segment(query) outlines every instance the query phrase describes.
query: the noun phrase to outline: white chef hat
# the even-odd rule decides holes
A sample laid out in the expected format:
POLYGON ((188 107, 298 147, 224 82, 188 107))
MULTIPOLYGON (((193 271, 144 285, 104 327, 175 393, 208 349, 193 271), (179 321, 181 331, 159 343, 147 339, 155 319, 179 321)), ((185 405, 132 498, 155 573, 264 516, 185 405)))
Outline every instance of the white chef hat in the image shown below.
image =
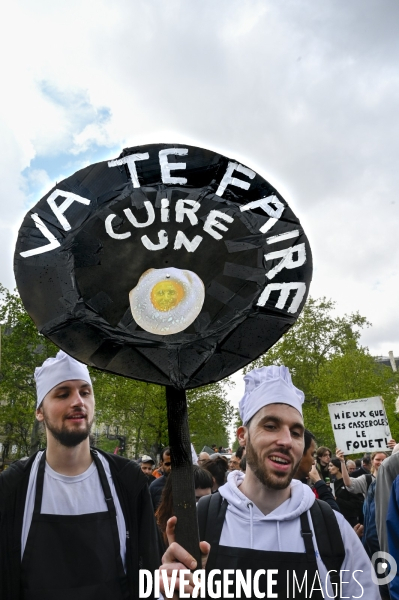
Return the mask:
POLYGON ((288 368, 284 366, 271 365, 266 367, 255 369, 246 374, 244 378, 245 384, 245 392, 239 404, 239 410, 242 421, 245 426, 255 413, 263 407, 270 404, 279 403, 287 404, 295 408, 302 416, 302 405, 304 401, 304 393, 293 385, 288 368))
POLYGON ((79 362, 61 350, 60 350, 55 357, 48 358, 41 367, 37 367, 34 374, 37 391, 37 408, 39 407, 44 398, 50 390, 64 381, 75 380, 82 380, 91 385, 91 380, 87 366, 79 362))

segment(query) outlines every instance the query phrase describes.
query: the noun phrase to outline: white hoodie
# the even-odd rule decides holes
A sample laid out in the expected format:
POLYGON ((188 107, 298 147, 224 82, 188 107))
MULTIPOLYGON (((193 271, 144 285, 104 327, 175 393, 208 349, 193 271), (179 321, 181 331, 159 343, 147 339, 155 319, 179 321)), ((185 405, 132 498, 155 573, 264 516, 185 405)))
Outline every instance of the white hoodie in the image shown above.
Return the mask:
MULTIPOLYGON (((228 474, 227 484, 219 488, 220 495, 227 500, 228 504, 220 541, 221 545, 233 547, 248 548, 267 551, 298 552, 305 552, 304 542, 301 533, 300 516, 303 512, 308 511, 315 501, 315 496, 311 489, 297 480, 291 481, 291 496, 270 514, 264 515, 239 489, 245 474, 236 470, 228 474)), ((359 538, 349 524, 341 514, 335 513, 340 528, 346 554, 341 570, 348 570, 342 574, 342 581, 347 582, 342 584, 342 597, 353 598, 364 598, 364 600, 380 600, 379 588, 372 580, 372 566, 359 538)), ((325 598, 333 597, 332 589, 324 563, 320 559, 310 514, 308 513, 309 523, 312 530, 319 575, 325 598), (324 586, 327 579, 327 587, 328 595, 324 586)))

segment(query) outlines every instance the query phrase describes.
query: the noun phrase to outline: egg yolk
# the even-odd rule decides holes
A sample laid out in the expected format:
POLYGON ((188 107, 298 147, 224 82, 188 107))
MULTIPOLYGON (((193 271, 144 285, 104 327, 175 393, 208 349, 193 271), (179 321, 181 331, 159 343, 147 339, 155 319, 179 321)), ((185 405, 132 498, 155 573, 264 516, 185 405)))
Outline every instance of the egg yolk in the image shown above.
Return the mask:
POLYGON ((157 310, 166 312, 177 306, 181 301, 185 295, 183 286, 178 282, 171 280, 164 280, 159 282, 152 288, 150 297, 153 305, 157 310))

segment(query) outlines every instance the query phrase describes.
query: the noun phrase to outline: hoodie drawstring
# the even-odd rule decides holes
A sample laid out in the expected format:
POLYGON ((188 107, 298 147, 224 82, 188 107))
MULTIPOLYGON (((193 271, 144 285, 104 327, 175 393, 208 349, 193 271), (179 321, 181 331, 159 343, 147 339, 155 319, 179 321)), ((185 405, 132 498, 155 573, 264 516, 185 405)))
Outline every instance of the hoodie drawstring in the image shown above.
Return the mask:
MULTIPOLYGON (((246 504, 248 509, 249 509, 250 517, 250 549, 253 549, 253 504, 254 503, 250 502, 246 504)), ((280 531, 279 522, 277 519, 276 524, 277 528, 278 550, 281 551, 281 542, 280 531)))
POLYGON ((280 534, 279 521, 277 521, 277 530, 278 546, 278 550, 281 551, 281 541, 280 534))
POLYGON ((249 502, 247 505, 248 508, 250 513, 250 549, 253 549, 253 503, 249 502))

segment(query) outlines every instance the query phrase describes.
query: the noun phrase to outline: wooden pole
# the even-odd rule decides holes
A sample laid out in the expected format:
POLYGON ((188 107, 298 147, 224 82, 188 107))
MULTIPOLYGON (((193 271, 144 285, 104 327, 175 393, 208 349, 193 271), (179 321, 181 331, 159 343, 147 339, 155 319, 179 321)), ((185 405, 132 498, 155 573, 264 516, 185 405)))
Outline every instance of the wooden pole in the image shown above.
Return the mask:
POLYGON ((168 420, 169 440, 171 455, 172 468, 171 472, 174 514, 177 518, 176 535, 176 541, 186 549, 197 561, 197 568, 201 568, 199 542, 199 537, 196 508, 194 477, 193 473, 190 437, 188 424, 187 401, 185 391, 166 385, 167 416, 168 420))

